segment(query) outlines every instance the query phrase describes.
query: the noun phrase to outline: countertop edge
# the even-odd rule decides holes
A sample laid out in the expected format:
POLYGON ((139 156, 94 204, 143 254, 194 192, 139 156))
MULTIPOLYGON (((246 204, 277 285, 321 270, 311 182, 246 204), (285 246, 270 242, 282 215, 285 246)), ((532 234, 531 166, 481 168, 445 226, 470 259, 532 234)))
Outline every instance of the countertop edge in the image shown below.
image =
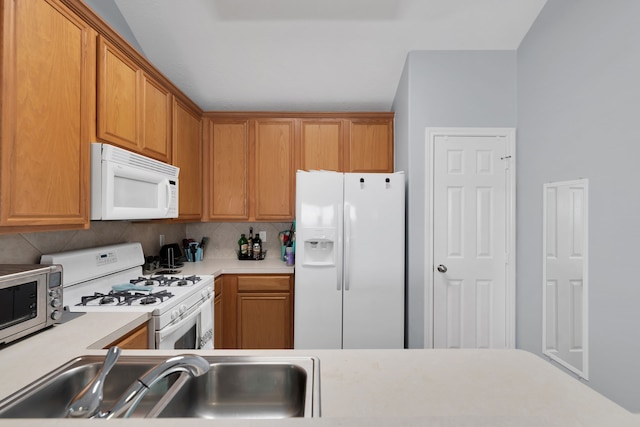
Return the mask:
POLYGON ((186 262, 180 269, 182 274, 188 275, 195 274, 207 274, 217 276, 224 274, 294 274, 295 270, 293 266, 288 266, 278 258, 268 258, 258 261, 243 261, 231 258, 216 258, 212 259, 205 259, 200 262, 186 262))

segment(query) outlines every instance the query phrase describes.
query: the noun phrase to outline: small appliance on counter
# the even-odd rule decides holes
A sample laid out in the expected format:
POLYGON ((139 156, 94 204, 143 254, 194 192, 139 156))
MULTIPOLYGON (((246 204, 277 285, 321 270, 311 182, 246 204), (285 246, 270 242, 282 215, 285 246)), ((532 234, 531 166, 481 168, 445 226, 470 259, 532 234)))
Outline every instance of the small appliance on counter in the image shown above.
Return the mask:
POLYGON ((160 268, 164 268, 170 270, 175 270, 184 266, 186 259, 182 254, 180 247, 178 243, 173 243, 171 244, 163 245, 160 250, 160 268))
POLYGON ((23 264, 0 264, 0 344, 10 342, 48 327, 59 321, 62 317, 63 305, 62 266, 58 265, 23 264))

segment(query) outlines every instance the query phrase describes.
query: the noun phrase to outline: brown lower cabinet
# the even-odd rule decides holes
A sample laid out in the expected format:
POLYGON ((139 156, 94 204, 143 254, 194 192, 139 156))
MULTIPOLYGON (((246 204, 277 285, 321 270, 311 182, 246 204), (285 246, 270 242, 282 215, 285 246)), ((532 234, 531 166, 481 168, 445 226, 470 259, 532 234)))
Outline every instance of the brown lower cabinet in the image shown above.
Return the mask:
POLYGON ((139 326, 107 346, 104 348, 109 348, 113 346, 117 346, 123 349, 149 349, 149 332, 148 323, 145 323, 139 326))
POLYGON ((215 348, 240 349, 288 349, 293 348, 293 275, 288 274, 282 275, 275 274, 263 275, 249 274, 251 275, 224 275, 220 303, 217 302, 218 295, 216 292, 216 335, 221 335, 221 344, 215 348), (218 307, 223 308, 219 314, 218 307))
POLYGON ((219 276, 215 278, 214 285, 214 290, 215 294, 214 301, 214 349, 223 348, 223 310, 223 276, 219 276))

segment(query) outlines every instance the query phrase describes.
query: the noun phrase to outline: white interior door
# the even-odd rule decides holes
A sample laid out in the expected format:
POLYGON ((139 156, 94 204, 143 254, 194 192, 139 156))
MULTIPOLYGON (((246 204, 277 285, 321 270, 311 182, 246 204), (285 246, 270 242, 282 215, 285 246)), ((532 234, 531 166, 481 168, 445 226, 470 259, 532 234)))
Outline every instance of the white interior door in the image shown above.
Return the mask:
POLYGON ((543 273, 544 277, 543 292, 543 353, 560 364, 588 380, 588 318, 587 314, 588 302, 587 258, 588 248, 588 183, 586 179, 581 180, 549 183, 544 185, 544 230, 543 241, 544 255, 543 273))
POLYGON ((502 348, 513 347, 513 278, 511 261, 513 220, 512 199, 513 184, 512 155, 513 134, 464 131, 460 133, 432 135, 433 161, 432 201, 433 241, 433 344, 435 348, 502 348))

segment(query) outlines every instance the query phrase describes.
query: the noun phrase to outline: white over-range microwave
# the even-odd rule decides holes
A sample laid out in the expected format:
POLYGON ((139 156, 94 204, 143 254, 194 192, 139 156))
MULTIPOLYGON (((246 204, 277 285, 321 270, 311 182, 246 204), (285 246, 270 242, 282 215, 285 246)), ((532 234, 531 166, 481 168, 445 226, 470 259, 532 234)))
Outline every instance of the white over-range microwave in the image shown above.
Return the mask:
POLYGON ((178 182, 179 168, 139 154, 104 143, 92 143, 91 156, 91 220, 139 220, 169 218, 178 218, 178 182))

